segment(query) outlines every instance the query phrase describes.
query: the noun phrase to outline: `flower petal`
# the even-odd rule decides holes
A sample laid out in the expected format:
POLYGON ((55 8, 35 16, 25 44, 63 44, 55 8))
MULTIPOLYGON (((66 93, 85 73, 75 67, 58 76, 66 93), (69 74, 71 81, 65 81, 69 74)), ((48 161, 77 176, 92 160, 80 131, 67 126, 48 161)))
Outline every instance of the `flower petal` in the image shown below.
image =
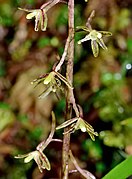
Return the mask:
POLYGON ((28 14, 27 13, 26 19, 31 19, 36 16, 36 12, 34 12, 36 11, 32 12, 28 14))
POLYGON ((112 36, 112 33, 107 31, 97 31, 99 32, 104 36, 112 36))
POLYGON ((32 154, 30 154, 24 159, 24 163, 27 163, 31 161, 34 157, 32 154))
POLYGON ((48 86, 50 87, 46 88, 46 90, 42 92, 39 96, 40 99, 42 99, 49 95, 49 93, 53 91, 52 86, 48 86))
POLYGON ((43 169, 47 168, 45 169, 50 170, 51 168, 51 166, 47 157, 45 157, 47 156, 43 154, 45 153, 40 152, 41 161, 42 163, 41 162, 41 166, 43 169))
POLYGON ((20 154, 14 157, 17 158, 24 158, 28 156, 29 154, 30 153, 26 154, 21 154, 23 155, 20 154))
POLYGON ((18 9, 26 12, 33 12, 37 10, 35 8, 34 10, 32 9, 33 10, 29 9, 31 10, 22 8, 19 7, 18 9))
POLYGON ((101 47, 105 50, 107 50, 107 48, 105 44, 104 43, 103 39, 101 38, 102 39, 97 39, 97 41, 101 47))
POLYGON ((94 134, 87 131, 93 141, 95 141, 95 136, 93 135, 94 134))
POLYGON ((48 73, 50 74, 45 78, 44 83, 46 85, 50 83, 54 77, 54 72, 50 72, 52 73, 48 73))
POLYGON ((76 29, 77 32, 82 30, 83 31, 90 32, 90 29, 88 27, 84 26, 77 26, 76 29))
POLYGON ((82 44, 80 43, 90 40, 91 38, 90 34, 89 34, 85 36, 86 37, 78 41, 78 44, 82 44))
POLYGON ((47 15, 43 9, 40 11, 42 11, 42 15, 41 19, 42 17, 41 22, 41 30, 44 31, 46 30, 48 21, 47 15))
POLYGON ((40 20, 41 12, 40 14, 41 11, 39 9, 35 17, 35 26, 34 30, 37 31, 39 30, 40 20))
POLYGON ((58 72, 54 72, 60 80, 64 82, 69 88, 73 89, 73 88, 66 78, 59 73, 58 72))
POLYGON ((97 57, 99 53, 99 48, 97 43, 96 40, 92 40, 91 43, 91 45, 94 57, 97 57))
POLYGON ((70 119, 66 121, 57 127, 56 126, 56 130, 67 127, 68 126, 72 124, 78 120, 78 118, 76 117, 71 119, 70 119))

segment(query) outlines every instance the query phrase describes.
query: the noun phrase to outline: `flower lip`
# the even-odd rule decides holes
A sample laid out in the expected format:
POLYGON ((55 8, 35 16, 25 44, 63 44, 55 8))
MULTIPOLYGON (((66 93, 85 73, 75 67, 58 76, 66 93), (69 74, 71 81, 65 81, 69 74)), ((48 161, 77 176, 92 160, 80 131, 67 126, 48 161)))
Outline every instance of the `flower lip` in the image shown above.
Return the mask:
POLYGON ((31 19, 36 16, 39 10, 34 10, 34 11, 28 14, 27 13, 26 19, 31 19))

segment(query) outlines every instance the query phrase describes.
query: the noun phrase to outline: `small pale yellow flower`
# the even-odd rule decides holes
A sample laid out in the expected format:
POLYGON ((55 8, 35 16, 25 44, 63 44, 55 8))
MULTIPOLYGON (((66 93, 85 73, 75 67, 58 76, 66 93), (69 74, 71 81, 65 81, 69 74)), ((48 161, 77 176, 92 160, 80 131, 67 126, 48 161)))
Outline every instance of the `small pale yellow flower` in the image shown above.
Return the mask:
POLYGON ((93 141, 94 139, 95 141, 95 137, 93 136, 98 136, 98 133, 94 131, 93 127, 88 123, 85 121, 80 117, 76 117, 76 118, 71 119, 63 123, 56 128, 57 130, 63 128, 68 127, 66 126, 70 126, 70 129, 65 133, 72 133, 79 129, 83 132, 88 132, 88 133, 93 141))
POLYGON ((25 17, 28 19, 36 18, 35 19, 35 26, 34 30, 37 31, 38 31, 40 27, 42 31, 45 31, 47 27, 47 20, 48 22, 46 11, 45 9, 37 9, 31 10, 19 8, 19 10, 22 10, 30 13, 25 17))
POLYGON ((51 168, 48 158, 45 156, 43 152, 36 150, 37 151, 29 152, 31 153, 20 155, 14 157, 17 158, 25 158, 24 161, 24 163, 27 163, 30 162, 33 158, 37 164, 40 171, 41 173, 43 170, 44 169, 50 170, 51 168))
POLYGON ((105 50, 107 50, 106 44, 105 46, 103 39, 101 38, 104 36, 111 36, 112 34, 111 32, 103 31, 99 31, 91 29, 88 29, 88 28, 84 26, 83 28, 83 26, 79 26, 78 28, 77 26, 77 29, 81 29, 87 32, 89 32, 89 34, 85 36, 86 37, 78 41, 78 44, 82 44, 81 43, 86 41, 91 40, 91 45, 94 57, 97 57, 99 53, 99 45, 105 50))
POLYGON ((47 11, 55 5, 60 2, 64 2, 60 0, 49 0, 49 1, 43 4, 40 8, 40 9, 29 10, 27 9, 17 8, 20 10, 22 10, 30 13, 25 17, 28 19, 36 18, 35 19, 35 31, 38 31, 40 27, 42 31, 45 31, 47 27, 47 22, 48 20, 47 15, 47 11))
POLYGON ((46 85, 46 91, 45 89, 43 93, 42 91, 42 93, 39 97, 39 98, 43 98, 47 96, 48 94, 52 92, 56 93, 57 91, 62 90, 62 87, 61 82, 65 83, 68 88, 73 88, 69 82, 68 82, 66 78, 59 73, 54 71, 53 71, 48 74, 44 75, 41 77, 33 81, 35 82, 32 83, 36 82, 37 84, 37 85, 41 83, 44 83, 42 84, 46 85))

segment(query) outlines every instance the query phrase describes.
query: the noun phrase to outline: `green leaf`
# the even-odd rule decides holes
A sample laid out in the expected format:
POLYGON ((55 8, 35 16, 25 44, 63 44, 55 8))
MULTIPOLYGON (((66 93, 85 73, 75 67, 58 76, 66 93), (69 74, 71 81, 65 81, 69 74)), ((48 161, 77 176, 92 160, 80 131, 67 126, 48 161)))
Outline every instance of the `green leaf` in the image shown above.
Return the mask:
POLYGON ((132 156, 129 157, 125 160, 119 164, 107 174, 101 179, 125 179, 131 175, 132 173, 132 156))

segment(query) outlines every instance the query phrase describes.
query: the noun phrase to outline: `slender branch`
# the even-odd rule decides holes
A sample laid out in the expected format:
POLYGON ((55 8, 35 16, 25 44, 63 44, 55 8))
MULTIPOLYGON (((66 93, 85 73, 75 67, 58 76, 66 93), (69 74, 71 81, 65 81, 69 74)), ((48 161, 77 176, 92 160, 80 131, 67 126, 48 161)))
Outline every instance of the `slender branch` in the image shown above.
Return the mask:
POLYGON ((58 71, 59 71, 65 60, 68 52, 68 48, 70 43, 70 36, 68 36, 65 46, 64 51, 62 57, 60 61, 55 68, 56 73, 58 71))
MULTIPOLYGON (((49 135, 49 136, 46 141, 44 139, 36 148, 36 149, 42 152, 48 145, 51 141, 53 141, 53 139, 52 139, 54 134, 56 125, 55 122, 55 120, 56 122, 54 113, 52 110, 52 124, 51 131, 49 135)), ((55 139, 54 138, 54 140, 55 140, 55 139)))
POLYGON ((62 142, 62 140, 60 139, 52 139, 51 142, 62 142))
POLYGON ((92 20, 95 15, 95 10, 93 10, 87 20, 86 25, 90 30, 92 30, 91 23, 92 20))
POLYGON ((74 157, 71 150, 70 151, 70 156, 73 163, 76 168, 82 175, 83 176, 87 179, 96 179, 94 175, 88 171, 86 170, 81 169, 74 157))
POLYGON ((48 2, 43 4, 40 8, 41 9, 45 9, 45 7, 47 11, 52 7, 58 3, 62 1, 60 0, 51 0, 48 2))

